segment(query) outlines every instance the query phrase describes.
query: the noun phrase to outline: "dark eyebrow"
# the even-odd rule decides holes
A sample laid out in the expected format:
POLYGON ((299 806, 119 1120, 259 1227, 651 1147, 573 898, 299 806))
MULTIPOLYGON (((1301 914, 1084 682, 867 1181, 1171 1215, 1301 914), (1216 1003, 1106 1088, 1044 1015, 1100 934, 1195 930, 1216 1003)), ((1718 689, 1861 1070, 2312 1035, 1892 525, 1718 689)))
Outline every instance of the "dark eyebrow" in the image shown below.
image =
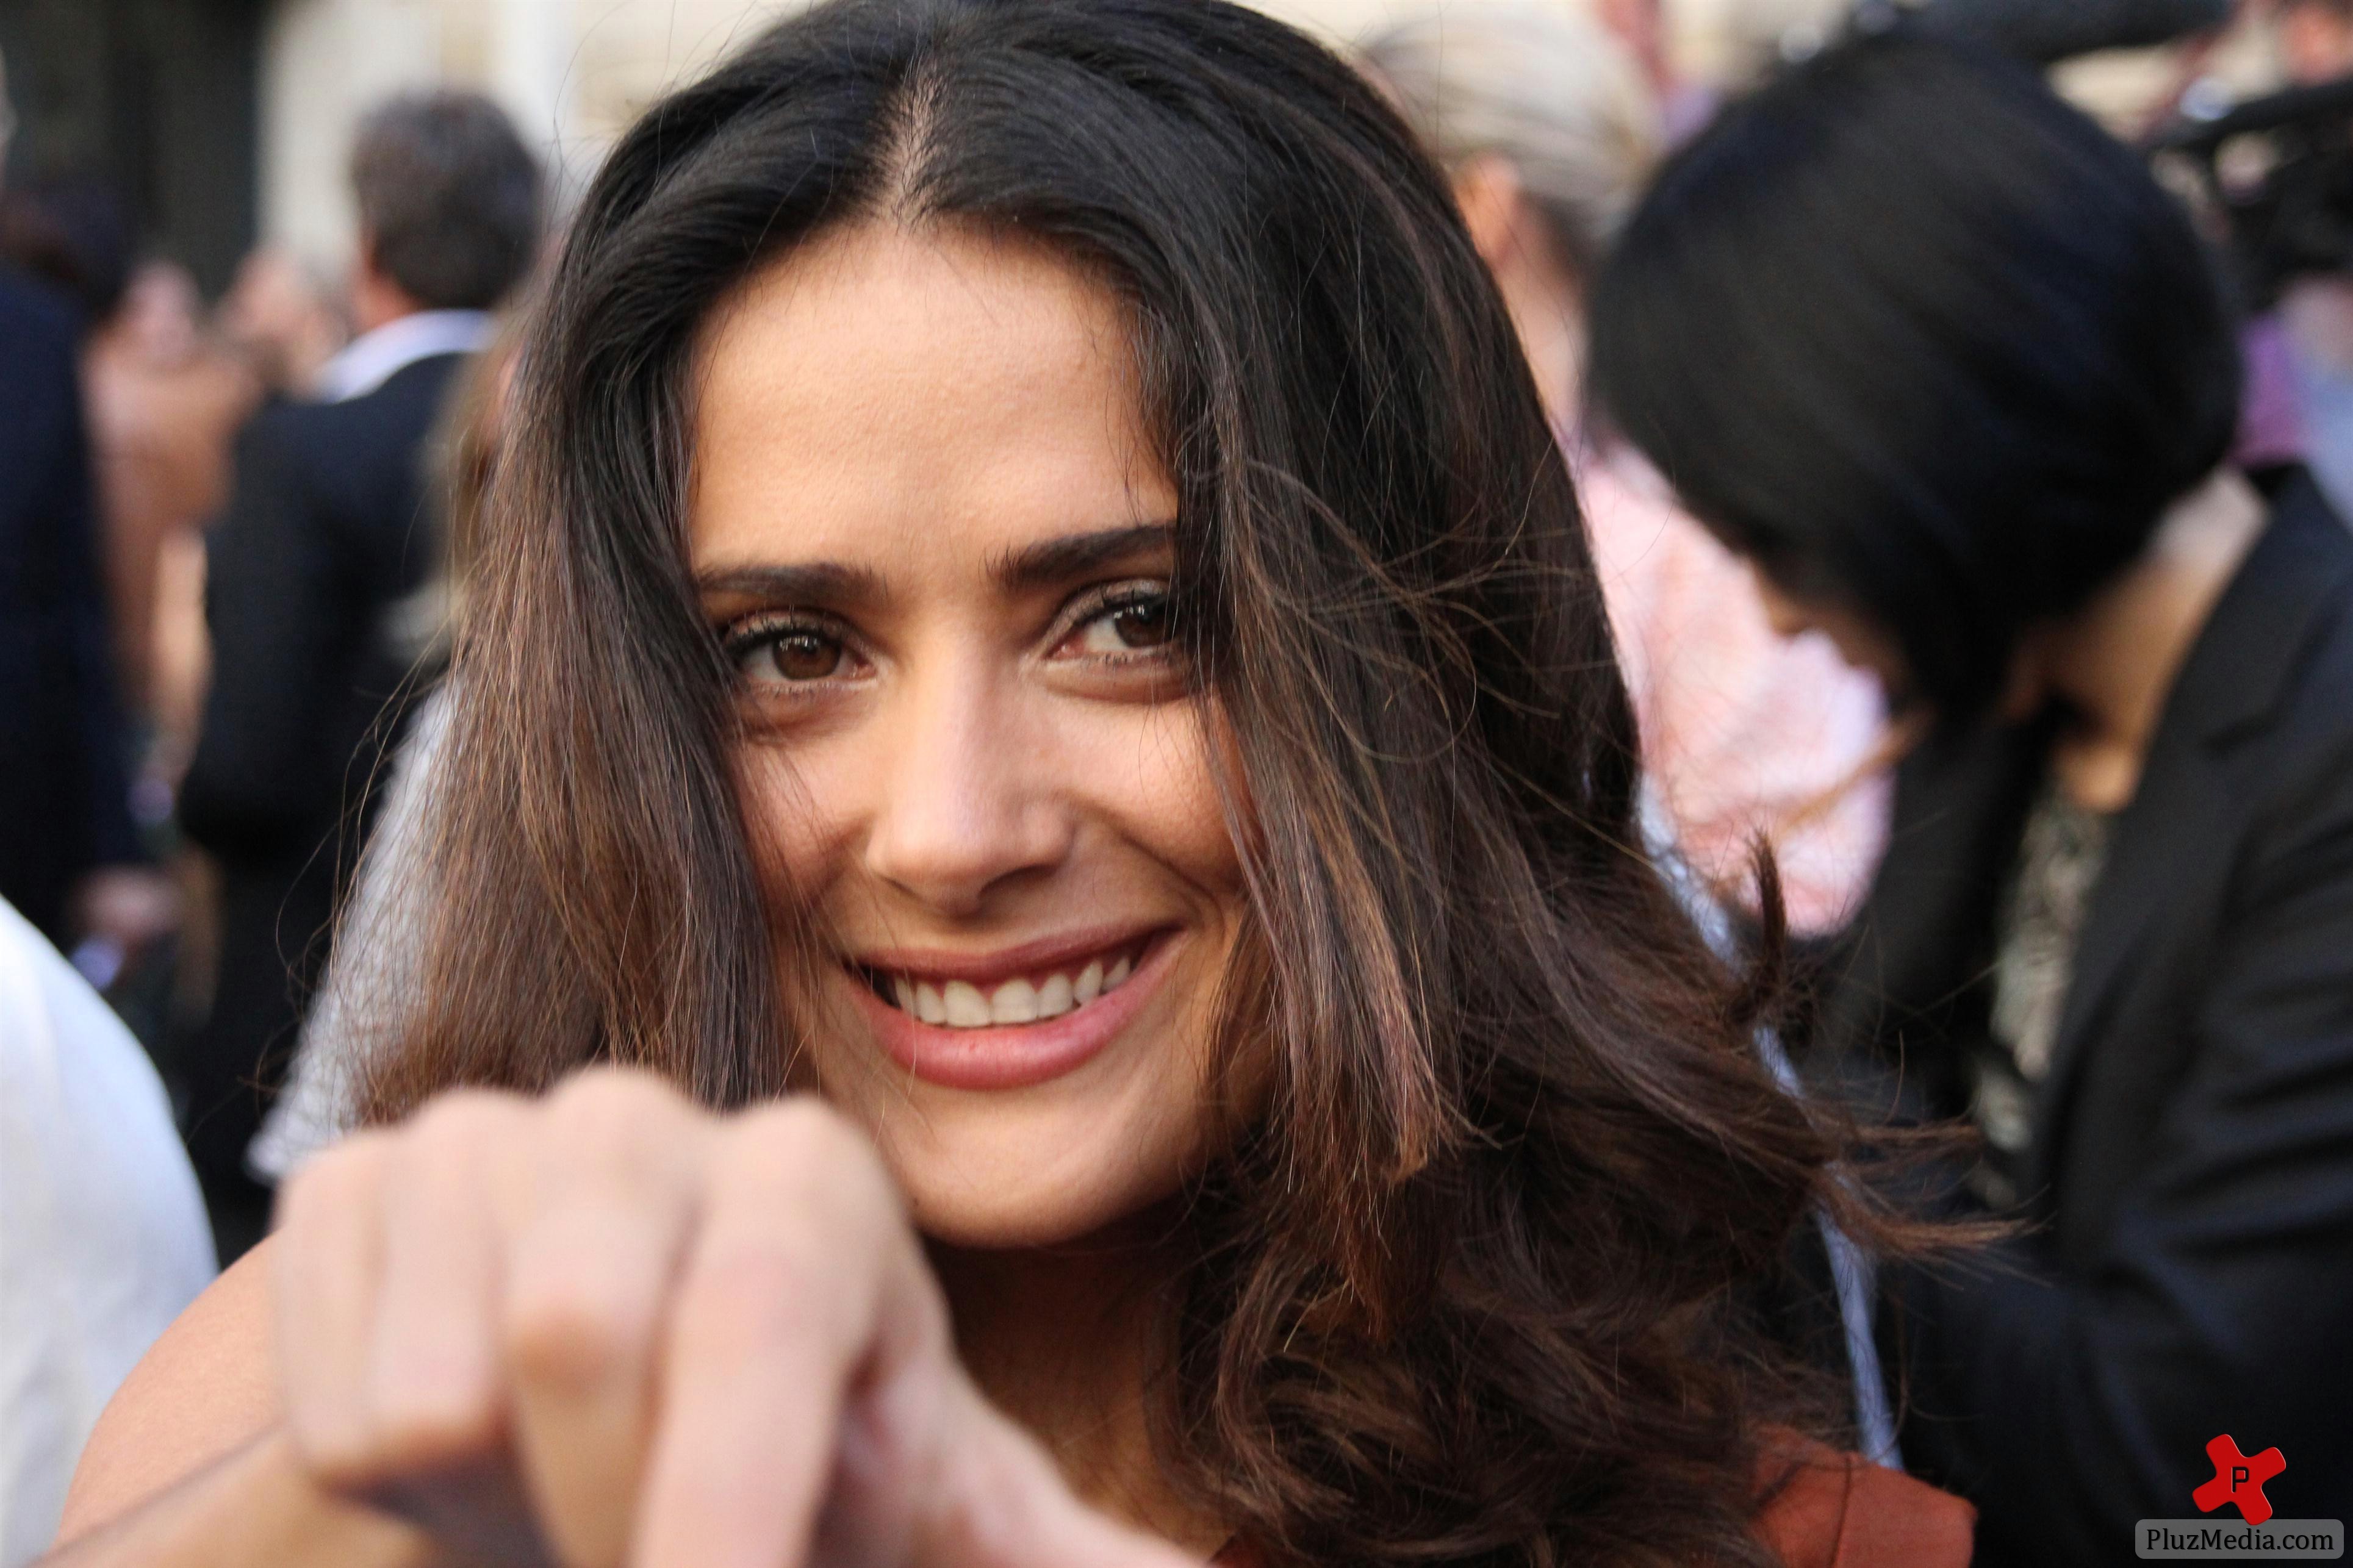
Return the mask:
MULTIPOLYGON (((1174 522, 1156 522, 1097 531, 1039 542, 1008 553, 993 565, 992 574, 1009 593, 1032 592, 1059 585, 1144 554, 1169 550, 1174 544, 1174 522)), ((878 604, 890 596, 881 575, 867 569, 830 563, 787 565, 746 565, 695 574, 694 585, 701 595, 723 595, 795 604, 878 604)))
POLYGON ((873 604, 888 597, 880 576, 871 571, 828 563, 793 565, 751 565, 695 574, 694 583, 699 595, 729 595, 796 604, 873 604))
POLYGON ((1175 523, 1163 521, 1103 530, 1039 542, 1006 554, 993 566, 994 574, 1008 592, 1018 594, 1058 586, 1145 554, 1168 552, 1174 545, 1175 523))

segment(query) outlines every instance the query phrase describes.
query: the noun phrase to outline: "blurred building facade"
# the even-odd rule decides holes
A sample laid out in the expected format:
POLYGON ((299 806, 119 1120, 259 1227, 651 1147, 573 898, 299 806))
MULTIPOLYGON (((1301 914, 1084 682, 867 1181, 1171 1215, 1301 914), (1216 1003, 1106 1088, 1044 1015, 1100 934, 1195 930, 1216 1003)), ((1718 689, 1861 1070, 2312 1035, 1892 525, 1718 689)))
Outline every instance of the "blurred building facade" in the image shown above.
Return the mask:
MULTIPOLYGON (((260 222, 262 232, 324 268, 349 248, 350 213, 339 161, 353 118, 369 103, 395 89, 426 81, 455 81, 490 91, 549 153, 559 196, 578 192, 614 138, 665 88, 701 70, 751 31, 805 0, 272 0, 267 25, 261 81, 260 222)), ((1339 40, 1377 24, 1407 0, 1259 0, 1264 8, 1339 40)))
MULTIPOLYGON (((277 241, 303 259, 322 283, 332 283, 349 262, 353 222, 343 162, 356 117, 390 91, 440 81, 479 88, 494 95, 549 156, 559 203, 580 189, 612 140, 661 89, 703 68, 766 19, 807 0, 0 0, 0 36, 23 128, 8 158, 12 179, 60 174, 108 183, 139 217, 142 249, 187 264, 207 292, 217 292, 254 241, 277 241)), ((1676 74, 1705 83, 1737 82, 1824 37, 1854 0, 1657 0, 1676 74)), ((2090 60, 2063 77, 2073 91, 2124 129, 2134 128, 2134 106, 2174 84, 2175 60, 2147 56, 2090 60)), ((1266 9, 1343 45, 1423 0, 1252 0, 1266 9)), ((2242 47, 2227 75, 2240 87, 2259 86, 2270 63, 2242 47)), ((1557 0, 1564 5, 1638 6, 1652 0, 1557 0)))
POLYGON ((18 125, 7 153, 10 183, 73 182, 104 186, 136 217, 142 247, 181 260, 211 292, 223 288, 259 225, 260 74, 271 0, 0 0, 0 45, 18 125))
MULTIPOLYGON (((576 193, 615 136, 659 91, 704 67, 764 20, 806 0, 7 0, 0 5, 0 49, 8 58, 26 131, 9 161, 17 177, 61 173, 109 182, 141 216, 144 248, 188 264, 209 293, 224 287, 238 257, 258 239, 284 243, 326 281, 339 274, 350 256, 352 216, 343 162, 356 116, 391 90, 444 81, 490 90, 549 153, 560 193, 576 193)), ((1786 34, 1800 37, 1848 0, 1663 0, 1679 61, 1703 78, 1737 74, 1786 34)), ((1255 0, 1269 11, 1344 44, 1419 0, 1255 0)))

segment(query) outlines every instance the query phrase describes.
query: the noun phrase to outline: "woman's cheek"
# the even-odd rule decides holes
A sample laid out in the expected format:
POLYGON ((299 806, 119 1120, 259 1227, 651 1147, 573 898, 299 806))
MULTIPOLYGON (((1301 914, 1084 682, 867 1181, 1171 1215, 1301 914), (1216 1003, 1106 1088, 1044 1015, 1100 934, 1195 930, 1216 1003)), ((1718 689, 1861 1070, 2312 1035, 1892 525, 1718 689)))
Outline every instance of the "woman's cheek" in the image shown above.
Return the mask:
MULTIPOLYGON (((1145 709, 1112 740, 1115 754, 1095 771, 1116 786, 1106 795, 1103 811, 1124 826, 1124 834, 1165 864, 1198 895, 1221 907, 1219 912, 1229 921, 1238 911, 1242 885, 1240 858, 1226 814, 1225 793, 1219 786, 1208 725, 1219 721, 1206 700, 1190 700, 1145 709)), ((1238 803, 1248 799, 1239 786, 1229 792, 1238 803)))
POLYGON ((849 817, 841 811, 846 759, 835 746, 821 743, 787 749, 779 742, 747 744, 738 757, 738 790, 751 849, 772 909, 792 904, 822 909, 827 889, 838 879, 850 828, 849 817))
MULTIPOLYGON (((1211 747, 1208 726, 1220 721, 1208 703, 1190 701, 1152 709, 1118 738, 1129 766, 1102 771, 1123 786, 1106 793, 1103 808, 1127 839, 1179 883, 1192 910, 1198 955, 1189 963, 1180 1030, 1192 1059, 1192 1079, 1213 1105, 1229 1116, 1254 1116, 1271 1079, 1271 1063, 1261 1060, 1220 1063, 1214 1053, 1223 1041, 1264 1042, 1263 1028, 1222 1029, 1221 1009, 1236 1005, 1263 1011, 1269 973, 1261 945, 1254 942, 1241 858, 1228 816, 1228 799, 1247 811, 1246 791, 1219 789, 1217 757, 1233 754, 1230 746, 1211 747)), ((1230 1128, 1206 1130, 1220 1142, 1230 1128)))
POLYGON ((845 876, 854 820, 838 808, 842 798, 841 758, 805 750, 787 760, 779 745, 748 746, 738 759, 738 796, 780 973, 809 1050, 793 1058, 790 1086, 797 1091, 826 1090, 865 1064, 840 1049, 860 1029, 855 1008, 840 990, 826 931, 842 923, 839 901, 856 879, 845 876))

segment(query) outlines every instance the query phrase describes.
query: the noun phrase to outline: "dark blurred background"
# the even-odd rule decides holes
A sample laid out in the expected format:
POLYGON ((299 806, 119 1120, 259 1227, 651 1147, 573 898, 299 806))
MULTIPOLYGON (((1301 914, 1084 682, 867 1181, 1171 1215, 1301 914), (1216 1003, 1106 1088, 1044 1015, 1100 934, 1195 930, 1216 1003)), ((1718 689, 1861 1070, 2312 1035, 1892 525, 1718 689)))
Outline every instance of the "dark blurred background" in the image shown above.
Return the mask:
POLYGON ((132 217, 139 250, 180 261, 208 295, 222 292, 259 234, 260 76, 269 0, 9 0, 0 10, 0 55, 5 55, 19 128, 8 150, 7 184, 12 188, 75 184, 112 192, 132 217))

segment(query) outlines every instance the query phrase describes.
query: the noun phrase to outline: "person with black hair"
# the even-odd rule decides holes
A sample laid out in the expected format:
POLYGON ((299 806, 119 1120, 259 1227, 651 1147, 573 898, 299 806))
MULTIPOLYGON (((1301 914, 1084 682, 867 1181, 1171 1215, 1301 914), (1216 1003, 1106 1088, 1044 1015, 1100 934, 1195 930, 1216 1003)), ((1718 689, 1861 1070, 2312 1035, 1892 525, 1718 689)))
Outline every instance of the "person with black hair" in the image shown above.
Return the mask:
POLYGON ((1892 846, 1821 1023, 1838 1069, 1897 1068, 1912 1110, 1975 1118, 1986 1152, 1959 1200, 2027 1216, 2000 1268, 1961 1276, 1892 1269, 1883 1335, 1905 1373, 1905 1458, 1978 1503, 1980 1562, 2075 1563, 2119 1557, 2137 1519, 2185 1516, 2217 1432, 2288 1457, 2269 1500, 2283 1517, 2342 1517, 2353 1505, 2353 1380, 2337 1348, 2353 1324, 2353 541, 2300 472, 2260 493, 2227 464, 2240 393, 2232 315, 2187 219, 2132 155, 2015 64, 1915 38, 1886 37, 1836 48, 1742 102, 1668 164, 1598 286, 1591 376, 1600 403, 1722 540, 1747 558, 1784 626, 1823 628, 1912 710, 1923 738, 1901 765, 1892 846))
POLYGON ((323 369, 317 401, 266 406, 239 437, 232 500, 207 541, 206 617, 213 646, 213 679, 179 803, 184 827, 221 866, 221 955, 211 1015, 179 1060, 192 1152, 231 1256, 266 1224, 267 1195, 247 1174, 243 1158, 263 1114, 254 1085, 274 1083, 295 1037, 339 887, 351 868, 376 761, 394 737, 381 722, 412 661, 400 617, 429 577, 438 556, 422 492, 421 451, 457 369, 494 331, 490 312, 530 270, 540 241, 542 171, 502 111, 480 95, 443 91, 394 98, 362 121, 350 164, 362 232, 352 298, 360 335, 323 369))

